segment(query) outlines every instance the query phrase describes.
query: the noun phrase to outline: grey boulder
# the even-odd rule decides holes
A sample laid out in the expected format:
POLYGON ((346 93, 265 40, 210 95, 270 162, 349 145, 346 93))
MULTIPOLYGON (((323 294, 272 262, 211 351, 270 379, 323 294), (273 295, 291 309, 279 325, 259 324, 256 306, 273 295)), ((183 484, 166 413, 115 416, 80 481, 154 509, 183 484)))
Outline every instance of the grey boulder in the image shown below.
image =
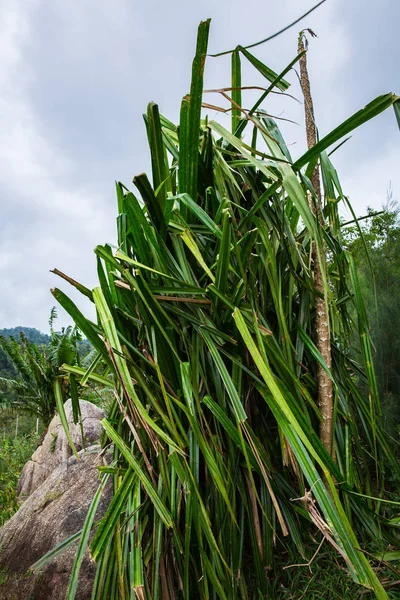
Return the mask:
MULTIPOLYGON (((65 598, 73 562, 78 542, 76 542, 62 554, 51 562, 38 574, 28 574, 30 566, 56 545, 81 529, 99 482, 98 466, 106 464, 98 446, 79 452, 79 461, 73 456, 66 461, 60 464, 28 498, 17 512, 4 526, 0 532, 0 571, 3 581, 0 587, 0 600, 61 600, 65 598)), ((95 572, 95 567, 87 552, 81 568, 76 600, 90 600, 95 572)), ((109 504, 111 495, 111 485, 104 490, 97 512, 96 520, 103 516, 109 504)))
MULTIPOLYGON (((43 483, 50 474, 61 464, 66 461, 73 454, 69 444, 59 416, 55 415, 52 420, 43 441, 23 468, 18 485, 17 493, 22 501, 26 498, 43 483)), ((72 439, 78 451, 98 442, 102 428, 100 421, 105 417, 104 410, 91 403, 81 399, 80 403, 83 431, 84 435, 82 444, 82 434, 80 424, 73 424, 72 404, 70 399, 65 402, 64 407, 72 439)))

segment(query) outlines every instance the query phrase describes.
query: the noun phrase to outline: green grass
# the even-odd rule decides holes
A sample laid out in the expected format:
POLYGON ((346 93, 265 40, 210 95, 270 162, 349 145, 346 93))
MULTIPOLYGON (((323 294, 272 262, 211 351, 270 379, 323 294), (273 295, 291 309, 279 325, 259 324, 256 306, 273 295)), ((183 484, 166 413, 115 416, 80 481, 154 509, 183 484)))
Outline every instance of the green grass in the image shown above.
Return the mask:
POLYGON ((20 474, 24 465, 30 458, 37 446, 39 442, 40 437, 34 433, 8 438, 0 437, 0 526, 4 524, 17 510, 18 506, 16 490, 20 474))
MULTIPOLYGON (((282 564, 283 568, 272 587, 271 597, 280 600, 362 600, 372 600, 375 596, 373 592, 361 589, 352 579, 348 572, 344 563, 328 545, 324 544, 313 561, 307 566, 294 566, 287 568, 287 564, 298 565, 304 565, 304 561, 300 555, 286 557, 282 564)), ((386 584, 389 598, 393 600, 400 598, 399 572, 399 563, 392 563, 393 571, 385 565, 380 565, 377 560, 374 564, 381 580, 386 584)), ((308 549, 311 558, 318 548, 318 543, 308 549)))
MULTIPOLYGON (((7 438, 12 439, 17 435, 17 437, 26 436, 30 435, 36 432, 36 418, 32 415, 23 411, 5 408, 0 408, 0 436, 3 441, 7 438), (17 421, 17 415, 18 417, 18 424, 17 421)), ((39 419, 38 428, 38 433, 41 434, 43 430, 43 424, 39 419)))

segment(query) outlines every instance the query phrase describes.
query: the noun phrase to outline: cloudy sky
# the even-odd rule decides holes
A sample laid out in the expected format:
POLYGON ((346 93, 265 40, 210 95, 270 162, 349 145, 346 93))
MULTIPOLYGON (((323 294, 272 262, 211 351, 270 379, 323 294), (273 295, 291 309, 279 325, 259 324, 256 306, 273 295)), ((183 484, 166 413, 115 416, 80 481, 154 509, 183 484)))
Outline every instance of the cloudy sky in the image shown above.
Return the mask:
MULTIPOLYGON (((163 114, 176 122, 181 98, 188 90, 197 26, 201 19, 212 17, 209 51, 213 53, 257 41, 282 28, 313 6, 316 0, 284 0, 265 2, 253 0, 68 0, 2 0, 0 4, 0 259, 0 328, 21 325, 34 326, 45 331, 53 299, 48 289, 56 285, 64 289, 77 301, 76 295, 48 270, 56 267, 90 287, 97 283, 93 247, 99 243, 114 242, 116 206, 113 181, 120 180, 129 185, 133 176, 149 167, 142 115, 149 101, 157 101, 163 114)), ((328 0, 302 22, 278 38, 253 50, 258 57, 278 72, 295 56, 299 28, 311 27, 319 36, 310 42, 309 66, 320 136, 324 134, 382 92, 400 92, 400 46, 398 42, 399 0, 328 0)), ((380 208, 391 181, 395 197, 400 198, 400 137, 392 109, 358 131, 334 158, 345 191, 361 216, 368 205, 380 208)), ((277 116, 295 120, 299 124, 283 127, 294 157, 305 148, 301 106, 292 100, 281 98, 264 107, 277 116)), ((205 88, 229 86, 229 59, 207 59, 205 88)), ((245 70, 245 85, 261 83, 251 70, 245 70)), ((295 97, 300 97, 295 72, 290 77, 295 97)), ((69 321, 60 308, 60 325, 69 321)), ((207 101, 220 102, 219 98, 208 96, 207 101)))

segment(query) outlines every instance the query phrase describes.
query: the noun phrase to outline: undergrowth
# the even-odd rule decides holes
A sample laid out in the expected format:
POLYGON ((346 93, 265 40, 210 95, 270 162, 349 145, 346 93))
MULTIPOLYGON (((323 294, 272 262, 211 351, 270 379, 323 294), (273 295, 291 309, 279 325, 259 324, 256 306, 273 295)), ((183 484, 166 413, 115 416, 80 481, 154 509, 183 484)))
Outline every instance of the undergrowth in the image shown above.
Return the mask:
POLYGON ((19 437, 0 439, 0 527, 18 510, 17 494, 16 490, 20 474, 25 463, 27 462, 39 443, 39 436, 34 433, 19 437))
MULTIPOLYGON (((276 600, 373 600, 375 596, 373 590, 361 589, 352 579, 343 561, 325 541, 314 558, 314 555, 318 548, 318 543, 308 549, 309 563, 306 563, 300 555, 282 556, 282 562, 280 574, 271 584, 270 597, 276 600)), ((391 600, 400 600, 400 578, 399 561, 394 561, 390 563, 377 560, 373 563, 373 567, 391 600)))

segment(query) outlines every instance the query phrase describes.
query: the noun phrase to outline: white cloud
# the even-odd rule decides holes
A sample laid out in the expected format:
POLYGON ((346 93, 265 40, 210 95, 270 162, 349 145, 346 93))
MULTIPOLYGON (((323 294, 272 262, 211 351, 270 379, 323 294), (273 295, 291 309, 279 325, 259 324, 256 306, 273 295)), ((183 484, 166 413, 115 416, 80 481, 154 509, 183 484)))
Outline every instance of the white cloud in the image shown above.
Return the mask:
POLYGON ((386 201, 386 195, 390 184, 392 184, 394 198, 400 199, 400 174, 399 170, 400 160, 400 149, 398 144, 393 142, 382 149, 376 147, 376 153, 372 156, 368 157, 359 163, 355 162, 352 168, 346 171, 342 178, 342 184, 344 193, 348 196, 358 214, 366 214, 368 205, 377 210, 379 210, 386 201))
POLYGON ((68 270, 70 265, 76 267, 75 275, 86 275, 84 265, 92 264, 92 272, 94 265, 90 250, 97 244, 99 232, 113 234, 112 212, 105 207, 105 198, 91 191, 88 185, 74 185, 72 176, 76 167, 73 160, 52 144, 45 131, 40 131, 37 120, 28 99, 27 90, 34 76, 23 51, 33 33, 29 26, 29 17, 40 4, 36 2, 16 2, 2 4, 0 16, 0 51, 2 58, 0 65, 1 94, 0 99, 0 184, 4 186, 2 192, 2 212, 11 216, 9 221, 3 219, 0 246, 0 275, 2 282, 2 307, 0 313, 2 326, 24 324, 45 327, 49 310, 54 302, 49 291, 50 285, 55 285, 54 277, 48 274, 49 268, 56 266, 68 270))
MULTIPOLYGON (((0 326, 31 325, 46 329, 49 311, 54 302, 48 288, 62 283, 47 271, 55 266, 88 286, 96 284, 95 262, 92 250, 96 244, 114 240, 115 207, 113 178, 123 178, 125 183, 149 164, 142 115, 149 100, 156 100, 168 118, 178 119, 181 96, 188 91, 197 24, 202 19, 212 16, 210 51, 218 51, 264 38, 309 9, 310 0, 284 0, 273 6, 250 0, 244 5, 240 0, 204 0, 200 2, 148 0, 87 0, 70 4, 62 0, 1 0, 0 10, 0 194, 3 215, 0 238, 0 275, 2 283, 0 326)), ((329 0, 303 22, 269 44, 254 49, 254 53, 276 70, 283 68, 296 54, 298 29, 310 26, 320 37, 310 41, 309 64, 318 125, 323 135, 359 107, 360 93, 368 102, 373 72, 354 93, 349 68, 357 45, 357 30, 343 15, 344 0, 329 0)), ((397 177, 399 154, 392 139, 375 143, 375 128, 370 128, 364 136, 354 136, 349 152, 345 148, 335 160, 345 189, 361 213, 367 204, 380 207, 388 184, 392 179, 395 195, 400 186, 397 177), (357 158, 359 145, 363 144, 362 165, 357 158)), ((302 127, 281 125, 288 142, 296 142, 292 153, 297 156, 305 145, 302 107, 286 101, 283 117, 295 118, 302 127)), ((229 59, 208 59, 206 74, 207 87, 229 85, 230 69, 229 59)), ((265 107, 278 115, 282 110, 281 97, 277 97, 265 107)), ((245 69, 246 84, 256 82, 251 71, 245 69)), ((361 12, 364 2, 354 0, 361 12)), ((391 76, 390 65, 381 64, 391 76)), ((296 78, 292 73, 290 77, 296 89, 296 78)))

